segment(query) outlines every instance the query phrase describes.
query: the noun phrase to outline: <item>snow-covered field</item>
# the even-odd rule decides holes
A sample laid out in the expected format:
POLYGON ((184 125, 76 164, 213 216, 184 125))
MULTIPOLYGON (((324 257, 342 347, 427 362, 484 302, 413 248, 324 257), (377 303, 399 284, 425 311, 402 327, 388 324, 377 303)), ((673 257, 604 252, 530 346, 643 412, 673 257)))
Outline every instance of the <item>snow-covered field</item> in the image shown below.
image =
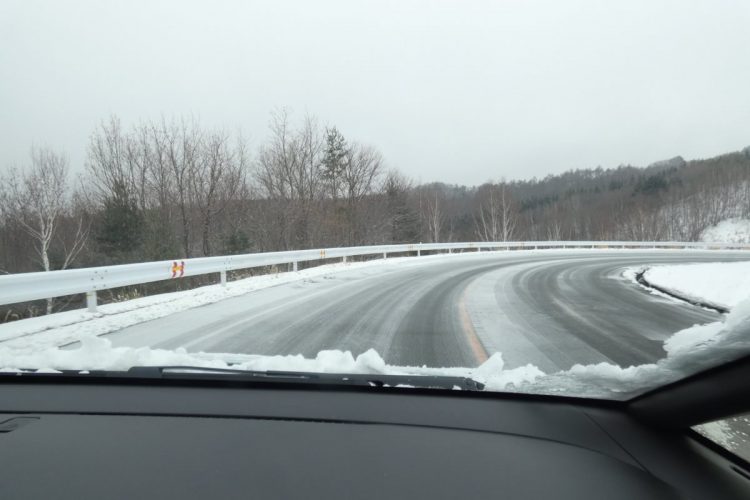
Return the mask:
POLYGON ((734 307, 750 295, 750 262, 732 262, 730 263, 717 263, 653 266, 646 270, 644 276, 648 282, 679 296, 730 309, 734 307))
POLYGON ((738 243, 750 243, 750 219, 733 218, 725 220, 714 226, 707 229, 703 232, 701 237, 702 241, 707 242, 738 243))

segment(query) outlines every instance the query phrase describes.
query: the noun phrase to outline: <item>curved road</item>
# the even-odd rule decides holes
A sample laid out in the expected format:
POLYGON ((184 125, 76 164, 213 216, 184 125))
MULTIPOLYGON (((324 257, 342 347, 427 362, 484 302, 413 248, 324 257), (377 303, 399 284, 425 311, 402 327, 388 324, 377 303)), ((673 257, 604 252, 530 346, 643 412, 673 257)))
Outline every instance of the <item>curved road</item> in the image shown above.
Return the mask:
POLYGON ((476 366, 499 350, 510 368, 532 362, 544 371, 567 369, 576 363, 612 362, 624 366, 654 361, 664 356, 662 342, 679 329, 718 320, 719 314, 656 296, 620 276, 624 267, 667 263, 748 260, 747 254, 710 252, 566 251, 549 250, 534 252, 507 252, 429 257, 331 273, 325 277, 284 284, 126 328, 107 337, 116 345, 143 346, 171 349, 183 347, 191 351, 267 354, 301 354, 312 358, 322 349, 350 350, 356 355, 373 347, 391 365, 476 366))

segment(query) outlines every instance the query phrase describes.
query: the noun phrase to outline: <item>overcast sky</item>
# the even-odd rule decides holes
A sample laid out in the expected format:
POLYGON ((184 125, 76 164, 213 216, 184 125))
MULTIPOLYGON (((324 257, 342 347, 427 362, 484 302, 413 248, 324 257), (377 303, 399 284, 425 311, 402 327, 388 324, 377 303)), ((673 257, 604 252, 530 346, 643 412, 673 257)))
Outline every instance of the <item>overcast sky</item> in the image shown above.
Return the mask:
POLYGON ((477 184, 490 179, 539 177, 573 168, 643 165, 680 154, 687 159, 711 156, 750 145, 750 2, 742 1, 456 1, 204 1, 53 1, 41 2, 0 0, 0 167, 25 162, 32 143, 64 150, 77 170, 84 163, 89 135, 101 120, 116 113, 127 126, 141 119, 196 115, 204 125, 242 131, 254 151, 267 136, 268 119, 273 108, 288 107, 298 119, 307 112, 340 129, 347 137, 379 147, 389 164, 417 180, 477 184))

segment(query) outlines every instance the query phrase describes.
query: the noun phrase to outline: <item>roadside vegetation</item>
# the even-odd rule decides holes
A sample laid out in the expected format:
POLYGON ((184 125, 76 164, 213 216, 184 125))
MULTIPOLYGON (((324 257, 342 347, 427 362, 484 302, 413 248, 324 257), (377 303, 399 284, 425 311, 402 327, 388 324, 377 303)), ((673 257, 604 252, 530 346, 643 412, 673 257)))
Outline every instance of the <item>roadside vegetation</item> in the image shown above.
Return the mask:
POLYGON ((245 139, 222 130, 210 129, 191 119, 145 121, 126 128, 115 115, 102 122, 89 138, 86 165, 69 166, 65 152, 33 147, 27 165, 7 166, 0 176, 0 273, 28 272, 153 260, 324 247, 445 241, 582 240, 698 240, 706 229, 726 219, 750 217, 750 148, 713 158, 688 161, 678 157, 642 168, 627 165, 612 169, 578 169, 540 179, 505 181, 497 178, 477 187, 438 183, 416 184, 386 160, 380 150, 310 116, 296 117, 282 110, 272 115, 266 139, 251 149, 245 139))

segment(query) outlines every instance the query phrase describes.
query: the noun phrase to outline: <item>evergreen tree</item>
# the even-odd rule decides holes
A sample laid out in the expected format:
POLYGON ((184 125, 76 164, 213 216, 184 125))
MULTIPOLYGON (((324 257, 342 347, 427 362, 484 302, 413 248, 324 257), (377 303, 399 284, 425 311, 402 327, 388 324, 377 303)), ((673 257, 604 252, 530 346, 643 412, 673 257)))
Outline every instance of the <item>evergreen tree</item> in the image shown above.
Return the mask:
POLYGON ((122 261, 127 260, 127 256, 139 248, 143 242, 144 218, 135 201, 129 194, 124 185, 118 183, 114 188, 111 196, 105 201, 100 224, 96 235, 96 239, 104 253, 112 257, 116 261, 122 261))
POLYGON ((397 174, 393 172, 388 175, 385 182, 384 189, 386 197, 387 209, 387 213, 390 221, 389 228, 389 239, 388 243, 415 243, 419 241, 419 213, 411 207, 408 201, 408 194, 411 188, 407 181, 397 174))
POLYGON ((327 185, 334 200, 338 198, 341 180, 346 165, 347 147, 346 140, 336 127, 326 128, 326 144, 324 156, 322 163, 322 176, 327 185))
POLYGON ((232 232, 229 236, 225 238, 224 245, 224 253, 230 255, 244 254, 250 252, 251 246, 249 236, 243 231, 238 229, 232 232))

